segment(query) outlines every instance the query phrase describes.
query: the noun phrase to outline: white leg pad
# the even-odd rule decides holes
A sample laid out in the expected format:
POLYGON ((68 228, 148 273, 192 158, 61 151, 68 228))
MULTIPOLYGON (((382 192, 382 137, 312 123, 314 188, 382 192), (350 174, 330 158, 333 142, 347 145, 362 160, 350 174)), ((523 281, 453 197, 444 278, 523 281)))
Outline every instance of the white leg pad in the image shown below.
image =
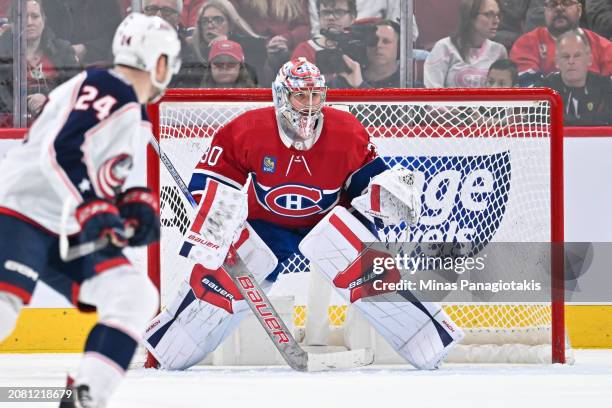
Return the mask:
MULTIPOLYGON (((144 343, 147 348, 155 357, 163 368, 173 370, 183 370, 197 364, 218 347, 235 329, 250 309, 244 300, 234 301, 232 315, 223 309, 198 299, 194 299, 190 286, 187 282, 183 282, 173 303, 153 320, 149 325, 144 335, 144 343)), ((260 284, 266 293, 271 287, 272 283, 264 281, 260 284)))
MULTIPOLYGON (((181 284, 178 292, 172 303, 149 323, 143 337, 147 348, 158 361, 163 368, 177 370, 185 369, 200 362, 222 342, 235 329, 249 309, 245 300, 235 300, 240 294, 228 275, 217 271, 203 270, 195 265, 189 279, 191 283, 186 281, 181 284), (194 286, 199 294, 193 291, 194 286), (228 294, 233 296, 229 301, 228 294), (209 301, 197 299, 201 297, 209 301)), ((235 245, 237 252, 266 293, 273 285, 264 279, 276 268, 277 258, 251 227, 247 224, 235 245)))
POLYGON ((0 292, 0 342, 2 341, 12 333, 15 327, 17 319, 23 305, 22 300, 13 294, 5 292, 0 292))
POLYGON ((378 276, 363 276, 358 266, 363 249, 361 243, 378 241, 371 232, 344 208, 336 207, 303 239, 299 246, 300 250, 335 287, 344 299, 349 300, 402 357, 417 368, 424 369, 436 368, 447 353, 464 335, 462 331, 444 312, 437 303, 420 302, 408 292, 406 301, 398 301, 400 292, 391 296, 386 300, 368 301, 366 297, 374 295, 387 296, 365 290, 378 276), (345 285, 337 283, 340 273, 342 280, 352 280, 345 285))
POLYGON ((158 308, 159 302, 159 294, 147 275, 136 270, 130 265, 114 268, 83 282, 79 295, 79 300, 84 303, 96 306, 100 323, 120 329, 136 339, 140 339, 141 334, 150 318, 154 315, 158 308))

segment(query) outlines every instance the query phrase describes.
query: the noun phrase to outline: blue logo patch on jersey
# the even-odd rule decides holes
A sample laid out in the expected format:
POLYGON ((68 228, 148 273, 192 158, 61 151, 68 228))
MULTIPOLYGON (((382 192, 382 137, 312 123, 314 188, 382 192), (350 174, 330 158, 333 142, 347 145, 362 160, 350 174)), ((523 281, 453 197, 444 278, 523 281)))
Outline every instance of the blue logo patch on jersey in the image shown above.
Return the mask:
POLYGON ((276 164, 277 160, 275 157, 269 156, 265 156, 263 160, 263 164, 262 168, 263 172, 272 173, 274 173, 276 169, 276 164))
POLYGON ((467 242, 472 243, 472 253, 476 253, 490 242, 497 231, 505 214, 511 186, 511 168, 510 153, 506 151, 497 154, 477 156, 460 156, 384 157, 388 164, 400 163, 418 174, 422 181, 422 215, 418 224, 410 227, 410 241, 415 242, 467 242))

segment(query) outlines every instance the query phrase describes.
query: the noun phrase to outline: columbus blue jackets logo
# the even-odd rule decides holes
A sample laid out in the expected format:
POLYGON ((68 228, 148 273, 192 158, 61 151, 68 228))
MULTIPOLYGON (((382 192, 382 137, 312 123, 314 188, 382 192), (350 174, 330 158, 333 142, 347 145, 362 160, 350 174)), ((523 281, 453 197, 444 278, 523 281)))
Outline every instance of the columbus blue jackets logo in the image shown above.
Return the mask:
POLYGON ((274 173, 276 169, 276 162, 277 162, 276 158, 275 158, 271 156, 265 156, 263 160, 262 171, 268 173, 274 173))
POLYGON ((98 181, 99 187, 105 198, 111 199, 114 198, 123 185, 132 167, 133 163, 132 156, 125 154, 121 154, 108 160, 101 165, 98 171, 98 181))
POLYGON ((400 157, 385 158, 402 164, 420 174, 422 194, 422 215, 418 224, 410 228, 410 241, 415 242, 472 242, 472 251, 476 252, 488 244, 498 230, 506 211, 511 184, 511 164, 509 151, 495 154, 478 156, 400 157))
POLYGON ((265 208, 275 214, 288 217, 306 217, 327 211, 333 207, 339 200, 340 189, 332 190, 323 190, 312 186, 297 184, 285 184, 273 188, 260 185, 254 178, 253 183, 258 202, 265 208))

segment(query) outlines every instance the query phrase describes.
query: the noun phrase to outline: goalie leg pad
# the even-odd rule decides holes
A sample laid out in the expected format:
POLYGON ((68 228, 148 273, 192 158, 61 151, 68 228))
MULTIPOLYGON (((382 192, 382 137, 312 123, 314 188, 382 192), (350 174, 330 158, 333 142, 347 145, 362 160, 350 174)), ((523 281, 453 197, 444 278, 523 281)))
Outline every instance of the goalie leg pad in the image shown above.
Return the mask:
MULTIPOLYGON (((200 362, 228 336, 232 333, 249 309, 248 305, 242 298, 238 289, 223 268, 212 270, 196 264, 193 269, 189 280, 182 283, 177 294, 172 303, 149 323, 144 335, 145 345, 156 358, 163 368, 177 370, 186 369, 200 362)), ((247 224, 235 244, 236 251, 265 291, 273 285, 264 279, 276 268, 277 260, 272 252, 251 227, 247 224)))
MULTIPOLYGON (((197 299, 191 287, 187 282, 183 282, 177 297, 171 306, 163 311, 151 321, 144 335, 144 343, 147 349, 155 356, 162 368, 172 370, 184 370, 202 361, 208 354, 216 349, 234 330, 243 318, 250 310, 245 300, 233 301, 233 313, 210 303, 197 299)), ((262 285, 267 291, 271 287, 271 283, 264 281, 262 285)))
POLYGON ((449 350, 463 338, 463 333, 437 304, 421 302, 406 291, 394 293, 388 300, 364 301, 365 298, 375 295, 387 296, 380 291, 373 290, 374 279, 390 280, 396 282, 400 277, 399 272, 387 271, 381 275, 363 275, 362 263, 371 262, 371 257, 382 255, 364 247, 364 242, 378 242, 371 232, 344 208, 336 206, 300 243, 300 250, 327 279, 343 297, 363 313, 369 322, 392 346, 399 354, 414 366, 421 369, 429 369, 436 368, 449 350), (398 302, 398 295, 404 297, 405 301, 398 302))
MULTIPOLYGON (((200 264, 196 264, 192 270, 189 282, 195 295, 199 299, 225 309, 228 313, 232 313, 232 301, 241 300, 242 296, 224 266, 215 270, 209 269, 200 264)), ((259 283, 276 268, 278 261, 274 254, 253 229, 250 225, 246 224, 233 248, 249 271, 254 271, 255 278, 259 283)), ((234 256, 231 251, 226 262, 234 261, 229 258, 234 256)))

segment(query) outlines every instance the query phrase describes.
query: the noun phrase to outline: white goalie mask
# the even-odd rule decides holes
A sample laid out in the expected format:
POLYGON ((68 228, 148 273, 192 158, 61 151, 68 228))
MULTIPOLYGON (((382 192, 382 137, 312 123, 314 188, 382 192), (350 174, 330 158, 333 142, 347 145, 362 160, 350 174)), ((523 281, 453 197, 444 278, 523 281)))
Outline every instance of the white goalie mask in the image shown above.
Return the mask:
POLYGON ((150 73, 151 82, 158 92, 151 102, 154 102, 160 98, 171 80, 173 74, 178 73, 181 66, 180 53, 181 45, 176 30, 167 22, 158 16, 148 16, 138 13, 132 13, 121 22, 115 33, 112 46, 115 64, 127 66, 150 73), (156 68, 158 60, 163 55, 167 56, 167 71, 166 76, 161 82, 156 79, 156 68))
POLYGON ((298 150, 307 150, 312 147, 320 135, 323 123, 322 109, 324 105, 327 90, 324 77, 316 66, 305 59, 301 57, 284 64, 272 85, 272 90, 277 122, 281 137, 298 150))

